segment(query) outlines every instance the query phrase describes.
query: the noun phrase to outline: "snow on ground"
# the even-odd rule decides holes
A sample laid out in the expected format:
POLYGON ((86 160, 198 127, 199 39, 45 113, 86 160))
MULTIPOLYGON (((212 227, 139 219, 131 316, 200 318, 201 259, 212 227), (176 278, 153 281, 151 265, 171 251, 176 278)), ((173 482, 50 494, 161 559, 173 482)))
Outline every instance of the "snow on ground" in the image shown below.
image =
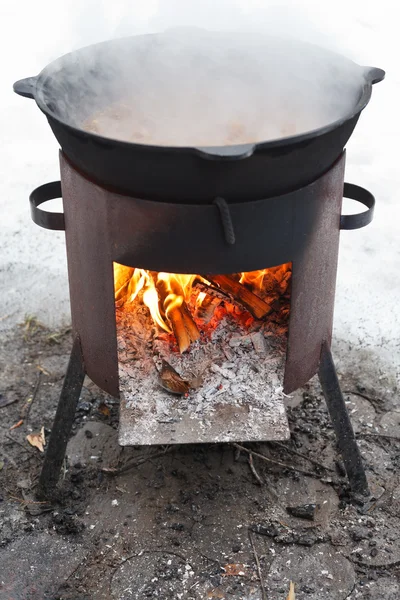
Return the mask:
MULTIPOLYGON (((378 198, 373 224, 362 230, 342 233, 335 319, 335 337, 344 350, 350 346, 366 348, 382 359, 393 374, 400 364, 400 317, 398 307, 400 295, 400 245, 398 239, 400 208, 398 197, 400 179, 397 154, 400 127, 397 108, 400 92, 398 65, 399 41, 392 0, 377 2, 336 0, 331 9, 317 0, 275 2, 218 0, 186 3, 175 0, 160 3, 156 0, 130 3, 119 0, 113 3, 70 0, 62 2, 16 0, 0 7, 0 50, 3 58, 0 85, 0 207, 1 211, 0 262, 0 329, 4 330, 23 319, 26 313, 35 314, 52 326, 69 319, 68 290, 63 234, 40 229, 30 221, 28 193, 38 185, 58 178, 58 146, 43 116, 34 103, 13 94, 11 85, 16 79, 36 74, 50 61, 71 49, 112 36, 158 29, 177 23, 230 28, 245 22, 251 27, 275 26, 299 31, 305 37, 339 50, 359 63, 385 68, 388 78, 374 88, 371 102, 365 111, 348 145, 346 180, 367 187, 378 198)), ((354 211, 352 202, 347 212, 354 211)))

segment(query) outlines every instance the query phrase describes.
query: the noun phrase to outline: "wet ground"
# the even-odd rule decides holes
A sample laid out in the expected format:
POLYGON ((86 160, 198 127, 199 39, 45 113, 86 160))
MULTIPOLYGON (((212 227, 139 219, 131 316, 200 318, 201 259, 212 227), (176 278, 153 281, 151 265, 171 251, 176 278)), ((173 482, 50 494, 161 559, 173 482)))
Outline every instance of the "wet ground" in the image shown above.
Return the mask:
POLYGON ((292 438, 282 446, 277 443, 245 444, 246 451, 229 444, 123 448, 117 445, 118 403, 87 380, 82 392, 58 496, 50 502, 38 501, 34 491, 44 454, 27 442, 26 435, 39 433, 42 427, 48 438, 71 346, 69 329, 52 331, 27 318, 24 324, 6 332, 0 353, 0 598, 5 600, 190 599, 287 600, 290 580, 295 583, 296 600, 397 599, 400 592, 400 480, 398 472, 400 406, 392 372, 385 372, 374 353, 363 352, 362 361, 355 370, 355 356, 349 349, 347 371, 345 354, 340 362, 342 384, 355 427, 375 501, 363 507, 352 504, 329 417, 317 381, 287 399, 292 438), (268 461, 253 454, 251 468, 249 451, 264 455, 268 461))

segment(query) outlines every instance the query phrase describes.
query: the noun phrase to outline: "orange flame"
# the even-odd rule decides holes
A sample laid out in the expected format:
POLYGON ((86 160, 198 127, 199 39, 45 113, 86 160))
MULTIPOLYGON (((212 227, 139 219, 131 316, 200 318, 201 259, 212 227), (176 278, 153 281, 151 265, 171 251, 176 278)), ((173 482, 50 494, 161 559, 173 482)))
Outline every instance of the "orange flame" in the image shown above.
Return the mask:
MULTIPOLYGON (((141 300, 149 309, 153 321, 162 329, 168 333, 172 333, 171 323, 169 319, 171 312, 186 303, 192 302, 192 306, 199 308, 208 297, 206 292, 200 290, 194 286, 195 280, 207 283, 206 279, 198 275, 176 274, 161 272, 153 272, 143 269, 128 267, 114 262, 114 276, 115 298, 117 306, 128 305, 135 302, 141 293, 141 300)), ((291 270, 291 262, 275 267, 256 271, 240 273, 234 276, 236 280, 261 297, 267 300, 273 300, 285 292, 289 283, 291 270)), ((236 313, 237 309, 227 301, 225 304, 228 312, 236 313)))
POLYGON ((153 321, 163 329, 169 333, 173 333, 166 322, 162 317, 159 308, 159 303, 158 294, 156 289, 154 285, 149 285, 145 290, 143 294, 143 303, 149 308, 153 321))
POLYGON ((250 287, 256 289, 260 291, 262 290, 263 284, 264 275, 267 270, 258 270, 260 271, 246 272, 242 272, 239 281, 243 284, 249 284, 250 287))

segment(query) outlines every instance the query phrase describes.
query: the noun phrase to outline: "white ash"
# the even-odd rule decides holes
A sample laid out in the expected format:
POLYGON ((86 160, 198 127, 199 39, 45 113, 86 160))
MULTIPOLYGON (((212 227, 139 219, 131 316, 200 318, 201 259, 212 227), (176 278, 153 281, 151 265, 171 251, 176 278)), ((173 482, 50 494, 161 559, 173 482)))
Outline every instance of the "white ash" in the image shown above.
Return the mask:
POLYGON ((160 332, 153 324, 145 307, 139 305, 117 312, 117 334, 121 403, 120 426, 120 445, 265 440, 288 439, 289 433, 282 394, 286 347, 286 333, 283 327, 270 323, 254 323, 253 331, 244 330, 236 320, 228 315, 222 318, 212 333, 203 332, 201 338, 190 346, 189 351, 181 355, 173 347, 170 336, 160 332), (186 396, 175 395, 160 387, 158 375, 162 360, 166 360, 192 387, 186 396))

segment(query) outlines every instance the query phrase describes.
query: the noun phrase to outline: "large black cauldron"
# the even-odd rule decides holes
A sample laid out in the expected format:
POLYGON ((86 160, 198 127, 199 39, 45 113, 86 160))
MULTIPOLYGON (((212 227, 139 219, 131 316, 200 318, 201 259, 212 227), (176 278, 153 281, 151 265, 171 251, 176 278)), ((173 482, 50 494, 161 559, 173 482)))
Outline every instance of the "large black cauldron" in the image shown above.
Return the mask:
MULTIPOLYGON (((272 46, 242 35, 207 33, 208 37, 202 51, 208 59, 208 49, 216 41, 221 65, 208 64, 208 80, 204 80, 204 67, 198 56, 199 45, 190 60, 185 63, 186 72, 181 74, 177 65, 186 51, 187 37, 159 34, 138 36, 105 42, 73 52, 51 63, 37 76, 18 81, 13 85, 16 93, 34 99, 47 118, 52 129, 64 152, 75 166, 98 183, 140 198, 188 203, 207 203, 220 196, 230 203, 279 195, 308 184, 326 172, 340 155, 353 131, 362 110, 369 101, 373 84, 384 79, 384 71, 374 68, 364 68, 332 52, 301 42, 279 40, 272 46), (329 102, 333 94, 346 94, 352 99, 342 114, 331 122, 293 136, 236 145, 209 146, 130 143, 91 133, 82 128, 84 123, 94 113, 115 102, 128 93, 135 103, 144 89, 153 98, 155 94, 167 117, 177 103, 185 104, 180 84, 186 76, 185 93, 197 86, 213 88, 213 80, 221 82, 227 71, 224 59, 235 70, 226 92, 225 104, 227 111, 238 95, 231 80, 246 90, 253 86, 256 92, 261 80, 266 100, 266 112, 260 119, 275 119, 277 114, 268 107, 268 98, 280 80, 287 92, 281 99, 282 110, 288 111, 288 120, 297 120, 290 102, 308 91, 303 76, 296 76, 306 61, 309 75, 321 76, 319 97, 310 89, 310 111, 317 100, 323 104, 329 102), (254 62, 240 64, 242 49, 249 47, 255 58, 254 62), (287 71, 282 78, 280 69, 287 71)), ((250 93, 247 108, 249 115, 261 109, 254 106, 250 93)), ((218 121, 219 116, 212 113, 211 118, 218 121)))

